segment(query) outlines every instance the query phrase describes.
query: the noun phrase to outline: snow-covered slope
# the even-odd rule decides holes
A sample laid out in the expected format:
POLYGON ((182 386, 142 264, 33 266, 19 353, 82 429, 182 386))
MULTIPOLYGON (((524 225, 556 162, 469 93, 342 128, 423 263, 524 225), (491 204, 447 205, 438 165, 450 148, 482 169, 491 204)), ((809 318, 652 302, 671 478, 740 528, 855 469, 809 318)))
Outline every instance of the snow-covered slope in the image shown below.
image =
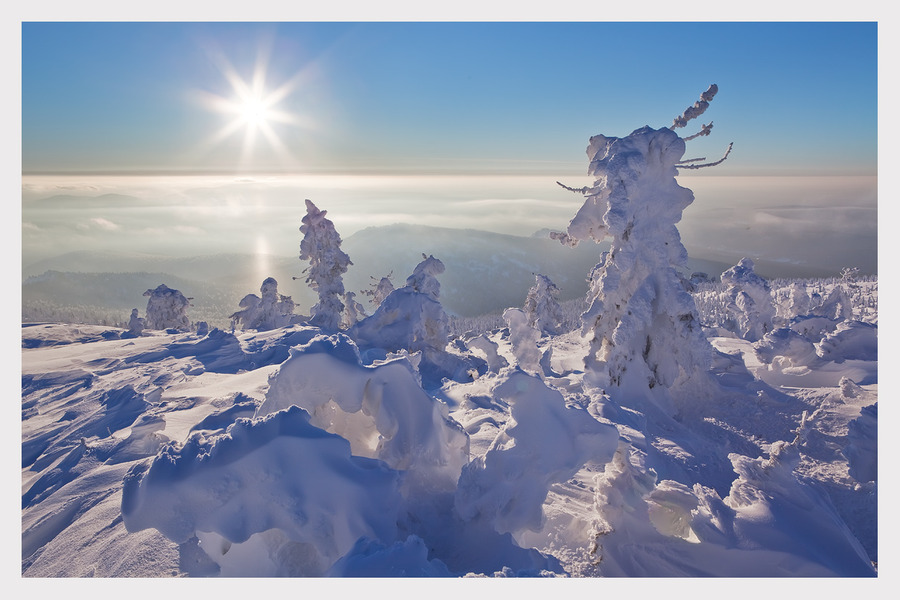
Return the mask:
MULTIPOLYGON (((301 325, 264 332, 146 333, 136 338, 110 327, 37 324, 22 328, 22 572, 25 577, 156 577, 218 575, 357 575, 434 576, 539 574, 581 576, 872 576, 877 555, 877 357, 867 336, 824 334, 814 362, 791 367, 792 346, 754 344, 718 328, 709 331, 716 353, 711 374, 717 395, 697 398, 674 420, 661 420, 619 405, 583 386, 583 359, 589 343, 575 332, 538 338, 539 367, 521 371, 506 328, 451 342, 447 348, 459 358, 496 356, 466 374, 422 388, 418 355, 362 352, 350 338, 301 325)), ((833 332, 856 330, 847 322, 833 332)))

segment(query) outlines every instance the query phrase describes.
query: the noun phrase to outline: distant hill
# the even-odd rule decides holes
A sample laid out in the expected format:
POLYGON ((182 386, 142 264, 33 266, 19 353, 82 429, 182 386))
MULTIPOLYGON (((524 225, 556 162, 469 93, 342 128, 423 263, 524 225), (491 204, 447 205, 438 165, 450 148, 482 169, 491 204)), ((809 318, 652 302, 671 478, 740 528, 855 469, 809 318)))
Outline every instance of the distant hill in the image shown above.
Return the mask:
MULTIPOLYGON (((587 290, 586 277, 608 245, 585 242, 573 249, 548 238, 546 230, 527 237, 481 231, 399 224, 366 228, 344 239, 342 247, 354 263, 343 277, 346 290, 356 292, 358 301, 372 311, 361 291, 368 289, 374 280, 390 274, 395 287, 401 287, 423 254, 435 256, 445 264, 446 272, 440 276, 442 304, 448 312, 462 316, 476 316, 499 312, 509 306, 521 306, 537 272, 549 276, 561 290, 560 300, 582 298, 587 290)), ((315 292, 305 284, 303 272, 307 265, 297 257, 243 254, 220 254, 179 258, 136 253, 81 252, 74 252, 23 265, 23 310, 38 303, 55 307, 77 306, 104 307, 127 316, 132 308, 145 309, 144 291, 163 283, 194 298, 190 318, 224 325, 244 294, 257 293, 263 279, 272 275, 279 283, 279 291, 294 298, 298 313, 306 313, 316 300, 315 292)), ((724 262, 691 257, 688 270, 717 276, 731 265, 724 262)))

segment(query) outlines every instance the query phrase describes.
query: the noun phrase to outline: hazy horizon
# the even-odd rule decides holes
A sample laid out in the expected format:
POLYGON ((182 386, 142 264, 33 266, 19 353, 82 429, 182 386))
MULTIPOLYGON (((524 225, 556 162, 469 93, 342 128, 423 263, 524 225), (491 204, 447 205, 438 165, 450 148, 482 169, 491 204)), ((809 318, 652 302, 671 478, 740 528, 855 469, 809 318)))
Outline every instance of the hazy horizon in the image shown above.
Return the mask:
POLYGON ((22 263, 75 249, 136 250, 178 255, 221 252, 296 254, 304 198, 325 209, 344 238, 367 226, 406 223, 529 235, 542 228, 564 230, 584 199, 555 185, 588 186, 586 147, 591 135, 623 136, 642 126, 666 127, 713 82, 720 90, 700 121, 715 124, 711 135, 688 141, 685 158, 718 159, 731 141, 735 149, 722 165, 696 172, 682 171, 678 181, 696 194, 678 226, 687 248, 837 269, 852 265, 873 273, 877 267, 877 22, 310 22, 306 23, 26 22, 22 24, 22 263), (81 198, 72 202, 46 201, 47 197, 68 194, 81 198))
MULTIPOLYGON (((584 199, 559 187, 551 176, 348 175, 305 175, 257 177, 100 177, 32 176, 23 178, 22 249, 24 264, 77 250, 154 253, 169 256, 191 256, 226 252, 295 256, 302 236, 299 231, 307 197, 325 211, 344 239, 368 226, 406 223, 527 236, 543 229, 564 230, 584 199)), ((710 255, 785 262, 838 272, 845 266, 857 266, 869 274, 877 270, 877 178, 862 176, 807 177, 686 175, 678 178, 681 185, 692 189, 696 198, 678 225, 685 246, 710 255)), ((570 186, 590 185, 587 177, 558 178, 570 186)))

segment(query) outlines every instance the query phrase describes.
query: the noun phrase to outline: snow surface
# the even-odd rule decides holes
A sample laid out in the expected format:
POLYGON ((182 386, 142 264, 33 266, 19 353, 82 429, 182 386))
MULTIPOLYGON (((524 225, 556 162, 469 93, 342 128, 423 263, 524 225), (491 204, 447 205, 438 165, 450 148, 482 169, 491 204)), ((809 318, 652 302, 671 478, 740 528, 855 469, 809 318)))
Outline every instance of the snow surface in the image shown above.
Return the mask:
MULTIPOLYGON (((582 326, 572 332, 560 327, 549 279, 502 316, 505 325, 452 336, 440 299, 441 259, 425 255, 401 289, 380 288, 381 303, 370 317, 345 309, 342 276, 350 262, 326 213, 308 201, 300 257, 310 262, 307 281, 320 295, 311 317, 285 320, 273 278, 242 307, 240 331, 183 322, 187 299, 162 285, 146 294, 168 298, 127 329, 40 323, 22 326, 21 485, 22 577, 53 577, 542 577, 875 577, 878 572, 878 335, 877 280, 858 281, 851 269, 840 280, 767 282, 754 275, 752 261, 741 261, 719 282, 687 281, 686 254, 675 225, 694 196, 675 182, 676 169, 709 166, 681 160, 686 142, 671 129, 643 127, 624 138, 592 136, 588 151, 594 186, 580 190, 586 200, 559 241, 613 239, 588 277, 590 285, 582 326)), ((717 88, 712 86, 674 122, 680 128, 705 111, 717 88)))
MULTIPOLYGON (((878 323, 870 318, 836 323, 820 342, 792 345, 796 331, 768 343, 744 341, 735 334, 709 336, 715 351, 711 375, 718 385, 716 397, 698 397, 676 420, 658 421, 583 386, 583 360, 591 343, 576 332, 528 339, 547 360, 520 366, 510 329, 472 335, 463 346, 487 358, 481 371, 462 381, 444 379, 429 388, 419 373, 420 354, 404 352, 366 360, 351 337, 302 324, 266 331, 192 333, 151 331, 132 338, 125 329, 47 324, 22 327, 22 574, 26 577, 153 577, 230 575, 405 576, 874 576, 877 557, 877 357, 872 344, 878 323)), ((856 292, 857 301, 876 289, 871 285, 856 292)), ((521 310, 515 327, 528 327, 521 310)))

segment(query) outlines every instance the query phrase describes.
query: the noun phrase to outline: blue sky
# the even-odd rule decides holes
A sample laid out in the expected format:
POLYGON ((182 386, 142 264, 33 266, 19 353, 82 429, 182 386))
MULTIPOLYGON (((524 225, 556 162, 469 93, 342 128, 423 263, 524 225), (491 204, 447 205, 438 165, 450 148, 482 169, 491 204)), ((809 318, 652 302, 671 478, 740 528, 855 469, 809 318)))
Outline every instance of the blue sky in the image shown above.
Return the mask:
POLYGON ((584 149, 591 134, 625 135, 639 126, 665 127, 712 82, 721 90, 702 120, 716 123, 712 136, 690 143, 688 154, 716 158, 732 140, 736 149, 715 174, 875 174, 877 158, 877 27, 874 22, 814 23, 580 23, 195 23, 132 23, 25 22, 22 26, 22 172, 201 171, 205 172, 507 172, 584 173, 584 149), (233 104, 237 94, 229 80, 249 82, 265 67, 263 96, 289 84, 271 110, 293 122, 268 119, 269 139, 258 129, 252 145, 245 145, 246 124, 236 124, 230 134, 215 138, 238 117, 213 111, 210 98, 233 104))

